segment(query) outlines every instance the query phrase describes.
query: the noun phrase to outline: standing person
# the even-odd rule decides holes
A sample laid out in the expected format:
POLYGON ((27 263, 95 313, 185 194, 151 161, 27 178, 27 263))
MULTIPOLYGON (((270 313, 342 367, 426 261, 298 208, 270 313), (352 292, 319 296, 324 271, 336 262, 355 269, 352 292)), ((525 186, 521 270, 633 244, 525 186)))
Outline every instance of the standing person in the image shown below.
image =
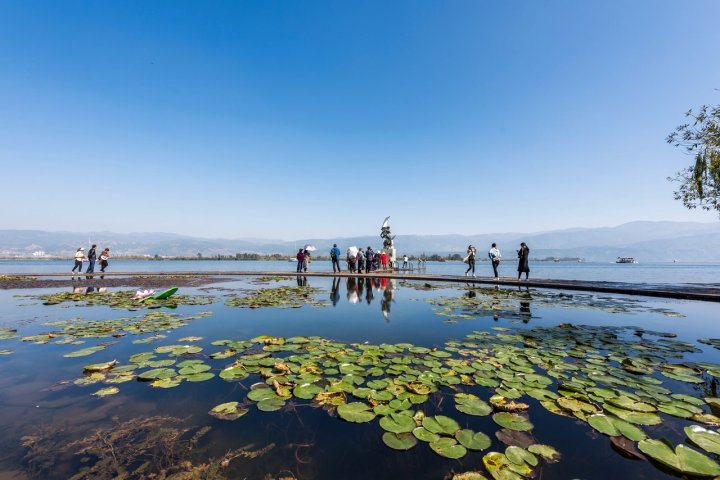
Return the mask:
POLYGON ((304 261, 304 253, 302 248, 301 247, 296 255, 297 263, 296 273, 297 272, 299 273, 303 271, 302 270, 304 261))
POLYGON ((86 273, 93 273, 97 257, 96 252, 96 246, 97 245, 93 244, 87 255, 87 257, 89 264, 86 273))
POLYGON ((353 251, 349 248, 348 247, 347 254, 347 263, 348 269, 350 273, 354 273, 355 271, 355 262, 356 258, 353 251))
POLYGON ((74 274, 76 269, 77 269, 79 274, 83 273, 82 272, 82 263, 85 256, 83 247, 79 247, 74 255, 74 266, 71 272, 72 273, 74 274))
POLYGON ((387 267, 387 253, 383 250, 382 249, 380 256, 382 270, 385 270, 387 267))
POLYGON ((501 255, 499 249, 497 248, 496 243, 492 243, 491 248, 488 253, 488 257, 490 258, 494 274, 495 280, 499 279, 498 271, 498 267, 500 263, 501 255))
POLYGON ((105 273, 105 270, 109 264, 108 260, 110 256, 108 247, 101 252, 99 259, 100 257, 101 272, 105 273))
POLYGON ((522 273, 525 273, 527 281, 529 278, 529 271, 530 273, 529 264, 529 247, 523 241, 520 245, 520 249, 517 251, 518 255, 518 280, 520 280, 522 273))
POLYGON ((308 266, 310 262, 310 253, 307 249, 303 251, 304 256, 303 261, 303 271, 306 272, 307 272, 308 266))
POLYGON ((404 255, 403 258, 403 263, 402 268, 407 268, 408 266, 408 259, 407 255, 404 255))
POLYGON ((375 260, 375 254, 371 247, 369 245, 365 253, 366 267, 366 273, 370 273, 373 269, 373 263, 375 260))
POLYGON ((358 250, 357 259, 357 273, 363 273, 363 271, 365 267, 365 257, 364 253, 361 248, 358 250))
POLYGON ((469 245, 467 251, 467 259, 468 267, 465 273, 467 277, 472 270, 472 277, 475 277, 475 269, 477 249, 473 245, 469 245))
POLYGON ((332 263, 333 269, 333 273, 337 272, 341 272, 341 270, 339 262, 340 250, 337 246, 337 244, 334 244, 332 249, 330 251, 330 255, 332 263))

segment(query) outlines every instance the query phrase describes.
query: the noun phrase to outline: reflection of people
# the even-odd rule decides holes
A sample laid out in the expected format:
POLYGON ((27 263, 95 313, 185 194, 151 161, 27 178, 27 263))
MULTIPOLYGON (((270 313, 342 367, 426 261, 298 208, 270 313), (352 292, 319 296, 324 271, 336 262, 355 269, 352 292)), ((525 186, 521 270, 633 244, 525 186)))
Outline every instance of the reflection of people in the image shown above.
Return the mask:
POLYGON ((296 278, 298 287, 306 287, 307 285, 307 277, 298 275, 296 278))
POLYGON ((301 272, 303 267, 304 262, 304 258, 305 256, 302 248, 300 249, 299 249, 297 254, 296 257, 297 261, 297 265, 296 272, 301 272))
POLYGON ((332 249, 330 251, 330 255, 332 263, 333 270, 334 274, 337 270, 337 272, 341 272, 340 263, 339 265, 340 250, 337 246, 337 244, 334 244, 332 249))
POLYGON ((384 317, 387 323, 391 322, 389 318, 390 312, 391 304, 393 300, 394 292, 394 280, 390 279, 385 285, 383 292, 383 297, 381 301, 381 308, 384 317))
POLYGON ((333 282, 330 294, 330 299, 334 305, 332 306, 336 306, 340 298, 339 294, 340 278, 341 277, 335 277, 334 279, 333 277, 333 282))
POLYGON ((469 245, 467 251, 467 259, 468 267, 465 273, 467 277, 472 270, 472 276, 475 277, 475 263, 477 251, 473 245, 469 245))
POLYGON ((347 292, 347 298, 349 302, 354 304, 358 302, 358 297, 357 293, 356 280, 354 277, 348 277, 346 282, 347 292))
POLYGON ((104 272, 108 265, 108 260, 110 255, 109 252, 109 248, 105 248, 101 253, 100 257, 101 272, 105 273, 104 272))
POLYGON ((497 248, 496 243, 492 243, 491 248, 488 253, 488 257, 490 258, 494 274, 495 280, 499 280, 498 267, 500 263, 501 255, 499 249, 497 248))
POLYGON ((373 282, 370 278, 366 278, 365 281, 366 301, 368 305, 371 304, 374 299, 373 286, 373 282))
POLYGON ((77 269, 78 273, 82 273, 82 263, 85 255, 84 254, 84 249, 85 248, 81 247, 80 248, 79 247, 74 255, 74 266, 71 272, 72 273, 74 274, 76 269, 77 269))
POLYGON ((528 300, 521 300, 520 303, 520 316, 523 322, 524 323, 528 323, 530 320, 532 316, 530 306, 530 301, 528 300))
POLYGON ((522 273, 525 273, 527 281, 529 278, 529 271, 530 273, 529 264, 529 247, 523 242, 522 242, 519 250, 517 251, 518 255, 518 280, 520 280, 522 273))

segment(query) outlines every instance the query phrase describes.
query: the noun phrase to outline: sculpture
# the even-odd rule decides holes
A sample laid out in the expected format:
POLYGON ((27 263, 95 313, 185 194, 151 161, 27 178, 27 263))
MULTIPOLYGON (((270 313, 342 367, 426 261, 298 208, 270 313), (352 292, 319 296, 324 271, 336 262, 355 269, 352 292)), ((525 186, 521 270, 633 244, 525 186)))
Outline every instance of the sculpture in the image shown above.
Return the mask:
POLYGON ((381 231, 380 236, 383 240, 383 249, 388 257, 389 265, 394 268, 396 260, 396 250, 394 246, 394 241, 395 235, 392 235, 390 231, 389 220, 390 216, 385 218, 385 219, 381 227, 381 231))

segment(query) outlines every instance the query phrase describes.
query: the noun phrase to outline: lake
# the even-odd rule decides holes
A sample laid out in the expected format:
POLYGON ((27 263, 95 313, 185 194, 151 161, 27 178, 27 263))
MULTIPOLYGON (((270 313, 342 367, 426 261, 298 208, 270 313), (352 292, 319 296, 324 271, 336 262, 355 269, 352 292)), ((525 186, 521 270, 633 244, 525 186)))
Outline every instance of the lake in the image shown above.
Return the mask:
MULTIPOLYGON (((530 262, 531 278, 578 280, 657 284, 720 284, 720 263, 670 263, 624 264, 589 262, 530 262)), ((153 261, 112 260, 108 271, 117 272, 232 271, 295 271, 295 264, 287 261, 216 261, 210 260, 176 261, 171 260, 153 261)), ((0 260, 0 273, 30 273, 37 274, 71 272, 72 261, 52 260, 0 260)), ((424 273, 454 275, 463 275, 467 266, 459 262, 427 262, 424 273)), ((516 262, 508 260, 501 263, 500 272, 502 276, 517 277, 516 262)), ((310 266, 311 271, 332 271, 330 261, 315 261, 310 266)), ((478 262, 476 270, 478 276, 490 276, 492 272, 489 262, 478 262)))
MULTIPOLYGON (((181 290, 167 301, 132 302, 129 290, 44 289, 0 290, 0 478, 171 478, 346 479, 449 478, 467 472, 510 479, 676 478, 681 471, 662 462, 674 462, 655 440, 666 438, 672 445, 685 444, 695 453, 693 471, 720 476, 714 433, 719 417, 720 336, 716 305, 703 302, 520 288, 489 288, 384 279, 299 277, 287 279, 250 277, 181 290), (639 445, 652 459, 639 461, 639 445), (694 426, 691 443, 684 428, 694 426)), ((141 270, 164 267, 215 270, 280 269, 265 262, 113 262, 114 269, 141 270)), ((600 271, 601 267, 548 265, 554 272, 600 271)), ((13 268, 47 268, 55 271, 57 264, 15 262, 13 268)), ((451 265, 430 265, 439 273, 451 265)), ((646 268, 630 265, 607 270, 646 268)))

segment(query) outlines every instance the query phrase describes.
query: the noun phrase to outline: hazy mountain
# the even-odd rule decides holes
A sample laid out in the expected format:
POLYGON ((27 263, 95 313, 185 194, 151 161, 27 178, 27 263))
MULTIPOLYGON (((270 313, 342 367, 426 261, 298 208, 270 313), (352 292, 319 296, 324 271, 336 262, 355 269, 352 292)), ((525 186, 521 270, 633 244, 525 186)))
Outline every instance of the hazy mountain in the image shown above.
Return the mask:
MULTIPOLYGON (((398 235, 395 240, 399 254, 440 254, 463 253, 469 244, 476 245, 482 253, 495 241, 507 257, 514 258, 514 251, 522 240, 529 244, 532 258, 553 257, 579 257, 591 261, 612 261, 618 256, 632 256, 642 261, 720 261, 720 223, 662 222, 637 221, 614 227, 569 229, 535 233, 501 233, 470 235, 398 235)), ((344 250, 350 245, 379 248, 381 242, 378 234, 359 237, 321 239, 315 238, 290 241, 254 238, 234 239, 207 239, 167 233, 55 232, 28 230, 0 230, 0 256, 30 256, 37 251, 42 251, 51 256, 70 256, 80 246, 87 246, 90 241, 102 248, 109 247, 115 255, 195 256, 199 252, 205 257, 243 252, 292 254, 306 244, 313 244, 323 253, 336 243, 344 250)))

